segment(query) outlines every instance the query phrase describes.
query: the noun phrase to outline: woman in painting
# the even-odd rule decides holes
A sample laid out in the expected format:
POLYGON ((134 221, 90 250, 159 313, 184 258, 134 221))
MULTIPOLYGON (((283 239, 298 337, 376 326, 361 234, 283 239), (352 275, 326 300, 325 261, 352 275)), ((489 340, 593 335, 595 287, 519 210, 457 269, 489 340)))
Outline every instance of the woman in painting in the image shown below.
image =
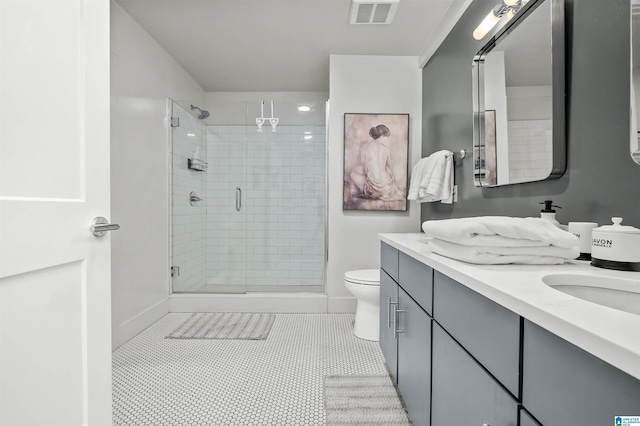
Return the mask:
POLYGON ((363 168, 363 174, 352 172, 350 175, 352 181, 359 190, 361 198, 388 201, 394 201, 403 200, 404 196, 397 186, 391 168, 390 153, 390 149, 382 143, 382 137, 390 137, 390 131, 388 127, 382 123, 370 129, 369 134, 372 139, 363 146, 361 153, 361 157, 363 168))

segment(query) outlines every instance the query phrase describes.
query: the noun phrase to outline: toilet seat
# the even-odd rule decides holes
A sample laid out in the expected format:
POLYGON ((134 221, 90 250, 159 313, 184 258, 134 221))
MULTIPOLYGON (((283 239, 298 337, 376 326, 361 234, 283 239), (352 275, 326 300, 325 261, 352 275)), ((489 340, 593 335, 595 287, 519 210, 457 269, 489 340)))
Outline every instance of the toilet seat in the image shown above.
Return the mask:
POLYGON ((348 282, 360 285, 379 286, 380 284, 380 273, 379 269, 368 269, 364 270, 358 270, 350 271, 346 272, 344 276, 344 280, 348 282))

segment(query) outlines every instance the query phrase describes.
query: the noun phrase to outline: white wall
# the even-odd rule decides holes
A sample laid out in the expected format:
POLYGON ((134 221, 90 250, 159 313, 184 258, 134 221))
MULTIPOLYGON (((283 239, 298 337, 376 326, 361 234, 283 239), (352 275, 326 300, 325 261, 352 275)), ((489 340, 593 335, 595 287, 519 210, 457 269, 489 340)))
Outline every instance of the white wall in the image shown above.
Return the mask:
POLYGON ((167 98, 186 100, 201 103, 204 98, 204 91, 146 32, 125 13, 121 7, 112 1, 111 6, 111 167, 112 203, 111 222, 121 224, 121 230, 112 233, 112 313, 113 347, 117 347, 168 312, 168 216, 168 167, 166 110, 167 98))
POLYGON ((422 72, 419 68, 417 57, 395 57, 330 55, 330 103, 328 148, 329 152, 328 177, 329 181, 328 208, 328 228, 329 232, 327 282, 328 308, 329 312, 349 311, 355 309, 355 300, 342 282, 345 270, 379 268, 380 246, 378 234, 393 232, 418 232, 420 228, 420 205, 410 202, 407 212, 342 211, 344 132, 344 113, 410 113, 410 128, 409 171, 421 156, 422 100, 422 72))

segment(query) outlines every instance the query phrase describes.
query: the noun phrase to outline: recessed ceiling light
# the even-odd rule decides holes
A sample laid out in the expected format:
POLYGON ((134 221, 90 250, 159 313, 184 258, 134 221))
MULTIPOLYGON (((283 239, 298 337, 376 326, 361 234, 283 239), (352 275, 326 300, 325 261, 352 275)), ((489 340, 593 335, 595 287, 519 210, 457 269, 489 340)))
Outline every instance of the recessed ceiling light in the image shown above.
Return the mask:
POLYGON ((308 106, 304 105, 298 107, 298 110, 302 112, 308 112, 312 109, 308 106))
POLYGON ((187 136, 191 137, 195 137, 196 135, 193 133, 187 133, 187 136))
POLYGON ((304 138, 306 140, 310 140, 314 137, 311 135, 305 135, 304 138))

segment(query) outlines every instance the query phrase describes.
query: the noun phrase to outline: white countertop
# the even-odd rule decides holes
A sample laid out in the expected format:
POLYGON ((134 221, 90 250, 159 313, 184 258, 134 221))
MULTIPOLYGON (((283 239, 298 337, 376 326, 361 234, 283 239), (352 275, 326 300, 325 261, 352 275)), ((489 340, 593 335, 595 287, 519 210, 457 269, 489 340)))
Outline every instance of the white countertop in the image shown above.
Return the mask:
POLYGON ((572 261, 563 265, 475 265, 447 258, 427 251, 427 237, 421 233, 400 233, 396 234, 380 234, 381 240, 429 266, 454 279, 462 284, 590 353, 640 380, 640 316, 591 303, 563 293, 544 284, 541 279, 545 275, 557 273, 570 273, 640 280, 640 272, 615 271, 592 267, 587 261, 572 261))

